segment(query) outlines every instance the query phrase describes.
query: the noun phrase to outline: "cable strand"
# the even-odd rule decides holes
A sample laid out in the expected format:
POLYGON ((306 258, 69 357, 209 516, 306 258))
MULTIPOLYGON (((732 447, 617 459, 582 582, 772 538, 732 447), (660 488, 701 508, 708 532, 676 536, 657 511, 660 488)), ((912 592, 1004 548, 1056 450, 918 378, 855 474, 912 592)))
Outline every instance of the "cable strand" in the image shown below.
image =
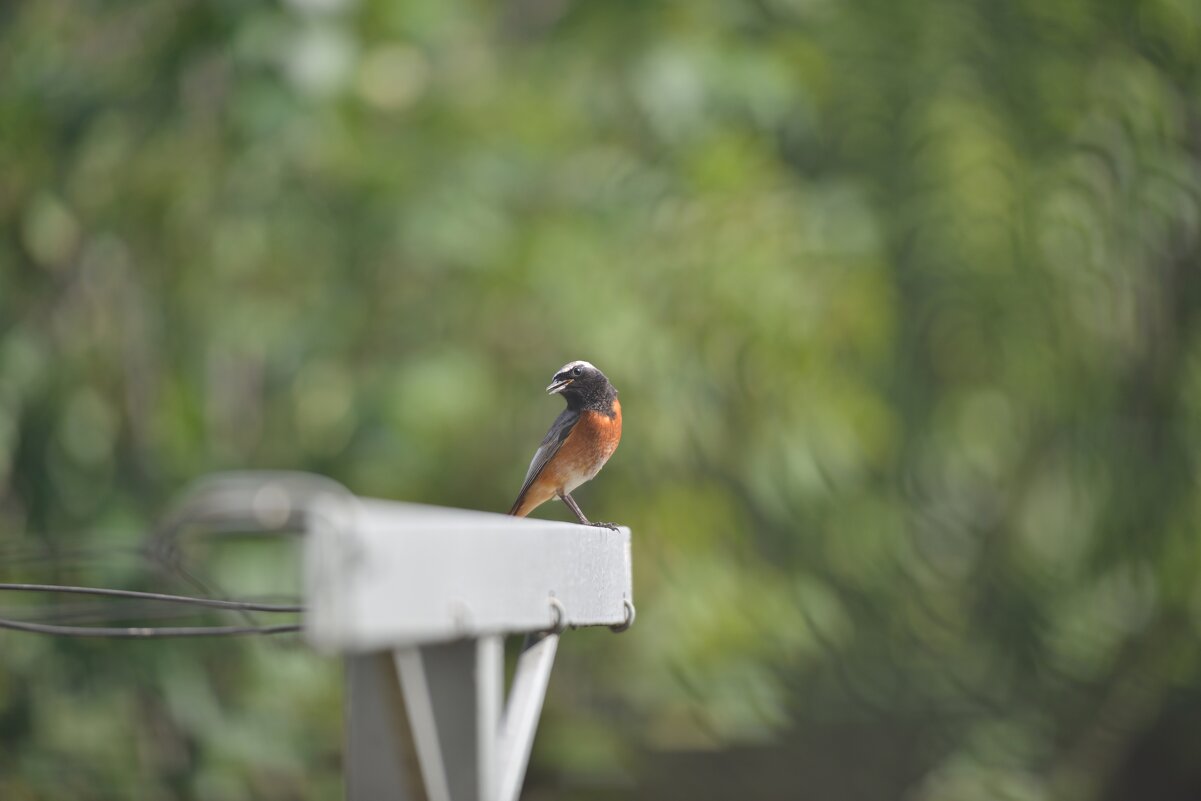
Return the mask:
POLYGON ((305 607, 298 605, 271 604, 243 601, 226 600, 106 588, 26 583, 0 583, 0 591, 48 592, 139 599, 223 609, 280 613, 302 613, 305 607))

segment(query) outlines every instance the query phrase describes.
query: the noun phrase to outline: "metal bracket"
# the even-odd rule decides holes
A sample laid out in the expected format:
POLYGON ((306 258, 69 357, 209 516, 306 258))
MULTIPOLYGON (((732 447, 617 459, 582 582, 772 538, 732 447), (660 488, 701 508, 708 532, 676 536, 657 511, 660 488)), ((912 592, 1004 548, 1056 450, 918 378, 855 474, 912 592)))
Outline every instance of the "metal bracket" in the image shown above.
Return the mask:
POLYGON ((504 654, 502 637, 492 636, 399 650, 392 655, 410 731, 406 729, 396 699, 395 683, 390 691, 386 674, 379 673, 378 655, 348 658, 347 793, 348 801, 406 801, 420 797, 404 756, 414 748, 427 801, 518 801, 559 638, 555 632, 528 636, 519 655, 507 705, 503 701, 504 654))
POLYGON ((347 798, 354 801, 516 801, 520 794, 561 631, 584 626, 628 627, 634 620, 630 530, 591 527, 478 512, 324 494, 307 501, 305 638, 319 649, 347 654, 350 698, 347 721, 347 798), (538 631, 526 637, 505 706, 503 636, 538 631), (358 660, 391 661, 385 681, 378 669, 366 672, 358 660))
POLYGON ((328 479, 301 473, 225 473, 199 483, 161 527, 152 550, 167 565, 178 556, 180 533, 195 524, 234 530, 304 529, 305 575, 304 634, 312 646, 346 656, 346 788, 350 801, 518 801, 561 631, 587 626, 608 626, 619 632, 634 622, 630 529, 610 529, 480 512, 360 498, 328 479), (528 632, 525 640, 505 705, 503 636, 528 632))

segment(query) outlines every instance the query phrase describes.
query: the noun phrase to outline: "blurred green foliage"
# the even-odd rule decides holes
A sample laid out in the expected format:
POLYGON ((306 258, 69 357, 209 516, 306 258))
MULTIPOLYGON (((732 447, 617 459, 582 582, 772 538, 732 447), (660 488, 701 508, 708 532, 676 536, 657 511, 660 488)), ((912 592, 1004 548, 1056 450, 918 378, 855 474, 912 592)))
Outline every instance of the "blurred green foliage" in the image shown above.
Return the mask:
MULTIPOLYGON (((577 632, 565 640, 529 783, 528 798, 625 798, 1186 799, 1201 797, 1201 547, 1197 457, 1201 424, 1201 7, 1191 0, 662 2, 293 0, 287 2, 38 0, 0 8, 0 546, 132 546, 179 488, 208 470, 293 467, 332 475, 360 494, 504 511, 559 400, 540 395, 553 369, 574 357, 595 361, 623 392, 625 442, 601 477, 577 495, 588 514, 633 526, 640 616, 630 633, 577 632)), ((120 643, 55 640, 0 633, 0 799, 328 799, 340 792, 338 667, 298 647, 254 642, 120 643)), ((49 578, 134 583, 135 570, 59 570, 49 578)), ((281 571, 272 557, 249 557, 241 571, 271 587, 281 571)), ((6 580, 31 577, 21 564, 4 564, 6 580)))

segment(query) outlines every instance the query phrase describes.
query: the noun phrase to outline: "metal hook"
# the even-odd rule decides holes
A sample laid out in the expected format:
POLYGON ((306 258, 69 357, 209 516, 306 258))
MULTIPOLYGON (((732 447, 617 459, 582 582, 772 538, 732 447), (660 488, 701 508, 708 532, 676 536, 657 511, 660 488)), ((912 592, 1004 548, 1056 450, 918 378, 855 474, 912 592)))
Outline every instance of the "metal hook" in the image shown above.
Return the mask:
POLYGON ((626 614, 625 620, 620 624, 614 625, 610 627, 612 631, 618 633, 626 631, 634 622, 636 615, 635 607, 629 599, 623 599, 623 604, 626 614))
POLYGON ((554 615, 554 621, 550 630, 556 634, 561 634, 567 627, 567 614, 564 604, 556 597, 552 595, 548 597, 548 601, 554 615))

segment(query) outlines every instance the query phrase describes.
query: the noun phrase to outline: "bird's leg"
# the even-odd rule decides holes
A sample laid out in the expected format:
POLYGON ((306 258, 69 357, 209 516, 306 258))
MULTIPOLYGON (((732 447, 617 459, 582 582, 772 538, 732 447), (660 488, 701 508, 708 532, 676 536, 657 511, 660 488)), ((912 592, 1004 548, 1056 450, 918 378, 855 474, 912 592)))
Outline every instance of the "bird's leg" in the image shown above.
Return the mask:
POLYGON ((576 516, 579 522, 584 525, 609 528, 616 531, 618 528, 616 524, 605 522, 590 522, 570 494, 565 492, 559 496, 563 501, 576 516))
POLYGON ((586 517, 578 505, 574 500, 569 493, 564 492, 559 496, 562 500, 575 515, 580 523, 584 525, 593 525, 586 517))

